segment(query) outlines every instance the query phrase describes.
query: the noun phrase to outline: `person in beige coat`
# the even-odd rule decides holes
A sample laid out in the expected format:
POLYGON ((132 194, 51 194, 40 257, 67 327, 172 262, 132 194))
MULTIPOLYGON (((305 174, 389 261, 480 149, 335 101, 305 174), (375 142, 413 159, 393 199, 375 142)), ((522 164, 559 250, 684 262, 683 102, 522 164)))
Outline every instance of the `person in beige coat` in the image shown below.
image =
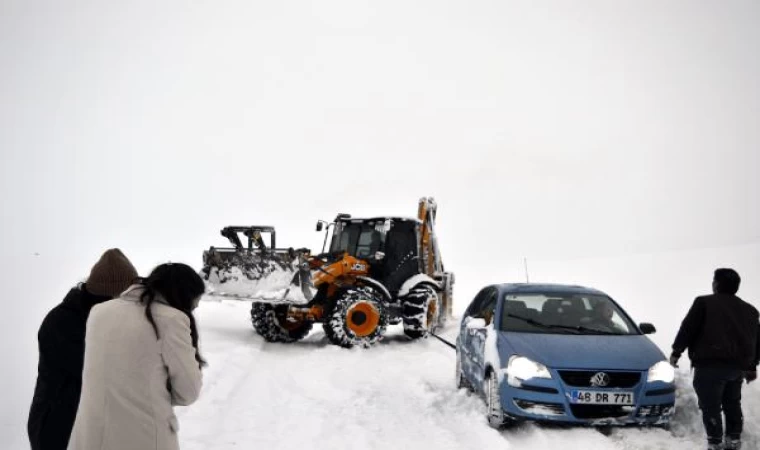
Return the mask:
POLYGON ((118 298, 94 307, 87 323, 82 394, 69 446, 69 450, 179 450, 178 436, 179 426, 173 411, 173 405, 189 405, 198 398, 202 383, 201 369, 205 363, 198 352, 198 332, 192 312, 205 289, 203 281, 193 269, 183 264, 169 263, 158 266, 141 284, 133 285, 118 298))

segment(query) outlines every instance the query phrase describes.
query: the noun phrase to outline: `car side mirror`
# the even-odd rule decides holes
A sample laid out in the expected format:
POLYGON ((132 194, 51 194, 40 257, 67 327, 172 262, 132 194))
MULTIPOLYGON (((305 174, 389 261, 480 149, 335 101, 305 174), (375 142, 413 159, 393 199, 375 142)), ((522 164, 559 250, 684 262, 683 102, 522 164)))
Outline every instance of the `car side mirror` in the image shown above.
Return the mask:
POLYGON ((654 325, 650 323, 642 323, 639 325, 640 331, 644 334, 652 334, 656 332, 656 329, 654 325))
POLYGON ((486 327, 487 325, 485 319, 481 318, 471 318, 471 319, 467 321, 465 325, 467 329, 481 329, 486 327))
POLYGON ((323 223, 320 221, 318 221, 316 226, 316 230, 317 232, 321 232, 323 229, 323 223))

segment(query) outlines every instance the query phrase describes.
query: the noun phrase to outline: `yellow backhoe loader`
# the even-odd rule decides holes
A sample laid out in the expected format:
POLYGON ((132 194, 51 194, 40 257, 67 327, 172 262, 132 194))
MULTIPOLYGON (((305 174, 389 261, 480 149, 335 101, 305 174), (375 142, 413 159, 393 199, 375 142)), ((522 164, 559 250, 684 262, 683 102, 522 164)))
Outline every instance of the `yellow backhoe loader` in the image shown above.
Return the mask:
POLYGON ((318 221, 316 230, 325 233, 325 246, 320 254, 314 255, 307 249, 276 249, 274 227, 261 226, 225 227, 221 233, 233 244, 232 248, 212 248, 205 252, 203 274, 215 295, 252 300, 251 317, 255 331, 270 342, 294 342, 305 337, 316 322, 321 322, 328 339, 334 344, 345 347, 358 346, 368 347, 381 339, 388 325, 403 323, 405 334, 413 339, 424 337, 441 325, 451 315, 453 274, 445 271, 435 233, 436 203, 432 198, 421 198, 416 218, 392 217, 355 218, 340 213, 332 222, 318 221), (269 246, 264 242, 268 234, 269 246))

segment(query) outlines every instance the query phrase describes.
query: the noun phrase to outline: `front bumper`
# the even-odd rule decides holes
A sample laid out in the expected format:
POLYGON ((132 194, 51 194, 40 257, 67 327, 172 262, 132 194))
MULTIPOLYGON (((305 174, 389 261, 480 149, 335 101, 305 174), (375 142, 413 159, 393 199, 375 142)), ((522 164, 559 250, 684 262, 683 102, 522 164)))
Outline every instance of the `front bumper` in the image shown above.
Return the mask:
POLYGON ((514 419, 596 426, 623 426, 627 425, 646 426, 666 426, 675 411, 675 384, 659 382, 647 383, 647 372, 615 371, 562 370, 562 377, 559 371, 550 368, 552 379, 533 379, 522 382, 520 388, 509 384, 506 377, 500 377, 500 395, 502 407, 506 414, 514 419), (599 391, 611 394, 620 393, 633 393, 635 405, 600 405, 576 404, 571 401, 571 394, 573 390, 599 391), (582 385, 585 374, 593 372, 605 372, 614 378, 627 379, 619 386, 605 388, 582 385))

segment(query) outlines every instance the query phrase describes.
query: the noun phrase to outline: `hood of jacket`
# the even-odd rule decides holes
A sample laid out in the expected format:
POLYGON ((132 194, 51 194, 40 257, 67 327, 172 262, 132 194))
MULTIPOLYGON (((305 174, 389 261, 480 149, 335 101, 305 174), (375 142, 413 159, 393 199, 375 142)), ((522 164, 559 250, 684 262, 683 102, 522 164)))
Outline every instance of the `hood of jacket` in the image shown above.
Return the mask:
POLYGON ((105 301, 110 300, 110 297, 106 296, 100 296, 89 293, 86 289, 86 284, 82 283, 76 287, 72 288, 63 299, 62 306, 66 309, 83 315, 86 317, 89 313, 92 307, 105 301))

